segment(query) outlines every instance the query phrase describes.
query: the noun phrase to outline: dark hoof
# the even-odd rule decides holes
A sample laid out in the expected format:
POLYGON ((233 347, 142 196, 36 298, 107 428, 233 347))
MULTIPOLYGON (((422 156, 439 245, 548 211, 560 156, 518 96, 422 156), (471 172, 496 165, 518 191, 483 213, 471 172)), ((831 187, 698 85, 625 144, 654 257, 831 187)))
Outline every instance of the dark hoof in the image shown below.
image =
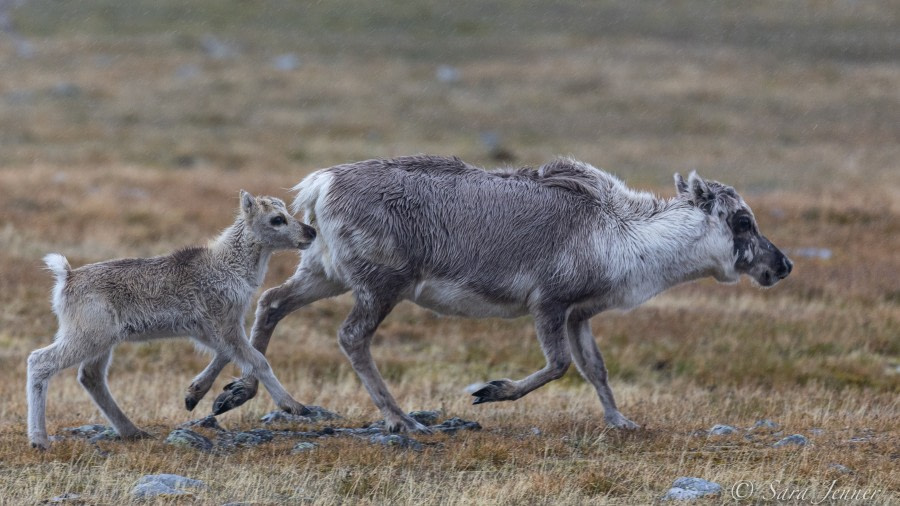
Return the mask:
POLYGON ((243 404, 255 396, 256 391, 248 389, 241 380, 237 380, 228 384, 224 388, 224 392, 217 397, 213 405, 212 415, 219 415, 237 407, 243 404))
POLYGON ((184 401, 186 410, 191 411, 193 411, 196 406, 199 402, 199 399, 197 399, 189 395, 185 397, 184 401))
POLYGON ((281 408, 283 411, 292 415, 308 417, 312 417, 315 413, 313 411, 304 405, 297 403, 297 405, 293 407, 288 408, 284 407, 281 408))
POLYGON ((512 400, 516 398, 514 395, 515 387, 510 380, 495 380, 489 382, 471 394, 477 398, 473 401, 473 405, 489 402, 512 400))
POLYGON ((155 436, 145 431, 141 430, 140 431, 122 438, 124 440, 133 441, 145 439, 155 439, 155 436))

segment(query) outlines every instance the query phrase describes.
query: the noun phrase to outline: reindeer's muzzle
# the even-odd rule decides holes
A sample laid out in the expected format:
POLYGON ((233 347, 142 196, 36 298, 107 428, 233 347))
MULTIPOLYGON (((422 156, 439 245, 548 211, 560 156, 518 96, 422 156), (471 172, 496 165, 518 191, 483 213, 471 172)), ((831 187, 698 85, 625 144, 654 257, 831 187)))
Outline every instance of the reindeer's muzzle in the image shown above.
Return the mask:
POLYGON ((765 236, 760 236, 760 248, 764 253, 760 258, 760 262, 764 263, 765 267, 756 279, 759 284, 763 286, 768 287, 787 277, 791 273, 793 266, 793 262, 768 240, 765 236))

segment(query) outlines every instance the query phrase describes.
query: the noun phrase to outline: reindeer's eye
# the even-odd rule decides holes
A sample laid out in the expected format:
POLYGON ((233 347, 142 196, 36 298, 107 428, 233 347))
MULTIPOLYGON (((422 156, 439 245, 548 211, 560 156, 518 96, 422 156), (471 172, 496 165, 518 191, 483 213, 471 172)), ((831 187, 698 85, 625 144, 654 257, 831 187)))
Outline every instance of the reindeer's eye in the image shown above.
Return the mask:
POLYGON ((270 224, 273 226, 281 226, 286 224, 287 223, 286 219, 282 216, 279 215, 274 217, 270 220, 270 224))
POLYGON ((736 219, 734 226, 734 232, 738 234, 744 233, 749 231, 752 227, 752 223, 751 219, 747 216, 741 216, 736 219))

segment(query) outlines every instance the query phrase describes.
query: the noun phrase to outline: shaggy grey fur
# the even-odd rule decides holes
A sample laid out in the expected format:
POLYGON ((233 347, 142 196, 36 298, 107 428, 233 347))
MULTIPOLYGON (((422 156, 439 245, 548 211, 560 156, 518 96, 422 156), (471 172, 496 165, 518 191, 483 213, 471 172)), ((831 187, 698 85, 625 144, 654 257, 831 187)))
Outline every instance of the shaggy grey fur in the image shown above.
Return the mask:
MULTIPOLYGON (((49 445, 45 424, 45 408, 48 382, 53 375, 75 364, 80 364, 78 379, 121 437, 130 438, 146 436, 122 412, 110 394, 106 376, 113 346, 123 341, 140 341, 164 337, 189 336, 217 352, 212 364, 226 364, 233 359, 246 373, 260 378, 281 408, 302 415, 306 408, 290 396, 275 377, 265 357, 248 344, 243 326, 244 316, 253 294, 261 284, 272 252, 279 249, 307 248, 315 238, 316 230, 293 219, 281 200, 270 197, 254 197, 242 191, 240 214, 235 222, 207 247, 182 249, 170 255, 143 259, 120 259, 88 265, 72 270, 63 255, 50 254, 44 259, 56 277, 52 306, 60 321, 54 343, 31 353, 28 359, 27 397, 29 438, 34 447, 46 449, 49 445)), ((191 388, 207 391, 211 385, 194 383, 191 388)))
MULTIPOLYGON (((386 160, 370 160, 316 171, 295 187, 294 211, 304 211, 305 220, 318 228, 320 239, 304 254, 295 274, 282 285, 265 292, 258 305, 252 336, 252 345, 264 352, 276 324, 287 314, 316 300, 353 290, 356 303, 338 332, 339 344, 392 430, 427 430, 399 409, 377 370, 369 346, 377 326, 400 300, 408 300, 441 313, 471 317, 513 317, 532 314, 547 366, 521 380, 494 380, 473 392, 477 403, 517 399, 564 374, 573 359, 581 374, 595 386, 609 424, 619 427, 637 427, 619 412, 607 381, 607 371, 590 329, 589 317, 608 309, 633 307, 673 285, 707 276, 734 283, 743 272, 767 287, 788 274, 792 264, 758 232, 750 209, 732 188, 691 174, 687 181, 676 175, 677 197, 667 200, 631 190, 613 176, 575 160, 559 159, 536 169, 481 170, 452 157, 418 156, 386 160)), ((228 385, 215 404, 218 413, 234 407, 254 396, 258 384, 251 376, 228 385)))

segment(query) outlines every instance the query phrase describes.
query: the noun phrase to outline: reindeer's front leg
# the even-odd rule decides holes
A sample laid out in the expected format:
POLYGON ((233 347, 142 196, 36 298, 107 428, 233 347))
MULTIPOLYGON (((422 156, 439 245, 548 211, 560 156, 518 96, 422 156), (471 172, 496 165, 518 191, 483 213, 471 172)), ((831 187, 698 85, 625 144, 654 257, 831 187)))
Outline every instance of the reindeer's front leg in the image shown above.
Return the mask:
POLYGON ((608 384, 608 373, 602 355, 599 350, 590 329, 589 316, 574 312, 568 317, 567 328, 567 335, 577 367, 582 376, 595 387, 603 407, 605 420, 609 426, 627 429, 636 429, 640 427, 622 415, 617 408, 612 391, 608 384))
POLYGON ((535 323, 538 339, 547 362, 545 367, 521 380, 517 381, 506 379, 490 381, 472 394, 476 398, 473 404, 498 401, 515 400, 544 385, 563 376, 571 363, 571 358, 565 336, 566 306, 559 304, 546 304, 534 312, 535 323))

